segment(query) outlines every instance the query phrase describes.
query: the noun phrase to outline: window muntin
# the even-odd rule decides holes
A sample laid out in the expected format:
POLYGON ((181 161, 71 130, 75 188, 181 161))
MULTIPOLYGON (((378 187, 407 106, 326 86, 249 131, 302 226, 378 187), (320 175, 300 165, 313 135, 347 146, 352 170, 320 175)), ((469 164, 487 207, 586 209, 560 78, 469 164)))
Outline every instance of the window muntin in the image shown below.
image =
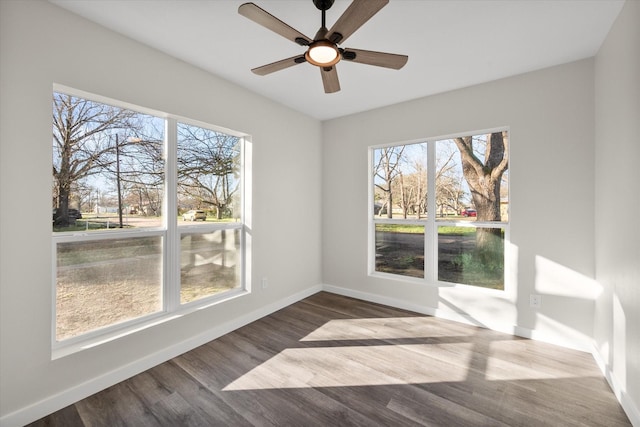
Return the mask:
POLYGON ((423 279, 430 282, 448 282, 504 290, 505 235, 508 231, 508 151, 509 143, 507 130, 495 130, 473 134, 428 140, 422 142, 371 148, 371 245, 371 269, 373 273, 389 273, 423 279), (423 249, 418 245, 421 240, 423 249))
POLYGON ((228 293, 244 290, 244 239, 242 181, 244 154, 244 136, 203 124, 194 125, 158 114, 137 111, 135 107, 113 107, 121 103, 109 100, 104 103, 90 99, 94 97, 66 88, 53 94, 53 230, 55 310, 53 332, 54 348, 60 348, 179 310, 186 304, 190 306, 214 302, 228 293), (193 194, 198 194, 197 187, 218 178, 227 185, 217 196, 225 195, 220 215, 210 209, 211 221, 183 223, 180 213, 187 211, 180 204, 184 199, 184 167, 190 168, 189 174, 206 180, 189 182, 193 194), (193 134, 225 141, 224 147, 187 141, 178 134, 186 129, 193 134), (204 164, 180 157, 186 148, 200 150, 200 161, 207 157, 201 150, 219 148, 204 164))

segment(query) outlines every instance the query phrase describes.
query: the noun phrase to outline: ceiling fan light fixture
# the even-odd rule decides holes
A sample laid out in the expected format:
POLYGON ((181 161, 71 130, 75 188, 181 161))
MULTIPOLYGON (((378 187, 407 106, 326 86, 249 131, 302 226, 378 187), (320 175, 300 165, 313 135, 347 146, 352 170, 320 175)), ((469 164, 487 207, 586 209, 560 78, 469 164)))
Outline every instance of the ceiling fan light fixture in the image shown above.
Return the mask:
POLYGON ((312 43, 305 54, 305 57, 308 62, 314 65, 322 67, 326 67, 334 65, 341 59, 340 54, 335 44, 332 43, 327 40, 319 40, 312 43))
POLYGON ((325 93, 333 93, 341 90, 335 65, 342 60, 364 64, 394 69, 401 69, 406 63, 409 56, 381 52, 356 49, 345 49, 337 47, 387 4, 390 0, 353 0, 329 30, 326 26, 326 12, 333 4, 335 0, 313 0, 314 5, 321 11, 321 26, 313 39, 308 37, 258 6, 250 2, 241 4, 238 8, 239 14, 301 46, 306 46, 308 50, 302 55, 298 55, 258 67, 251 70, 254 74, 263 76, 299 64, 307 62, 320 68, 325 93))

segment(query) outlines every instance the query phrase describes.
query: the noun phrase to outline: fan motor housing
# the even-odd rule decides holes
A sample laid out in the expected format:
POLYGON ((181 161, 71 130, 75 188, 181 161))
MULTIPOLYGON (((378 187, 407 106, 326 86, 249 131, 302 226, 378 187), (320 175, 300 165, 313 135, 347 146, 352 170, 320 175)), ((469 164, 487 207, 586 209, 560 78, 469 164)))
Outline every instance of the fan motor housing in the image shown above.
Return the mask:
POLYGON ((334 0, 313 0, 314 5, 320 10, 323 11, 330 9, 334 2, 334 0))

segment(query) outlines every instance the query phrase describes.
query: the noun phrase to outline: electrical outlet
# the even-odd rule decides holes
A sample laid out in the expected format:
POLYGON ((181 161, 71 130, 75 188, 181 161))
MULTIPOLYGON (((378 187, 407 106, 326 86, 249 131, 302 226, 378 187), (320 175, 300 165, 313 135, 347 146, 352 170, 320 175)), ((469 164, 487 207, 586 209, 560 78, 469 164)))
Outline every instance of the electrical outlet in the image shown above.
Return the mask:
POLYGON ((542 299, 541 295, 530 294, 530 307, 533 308, 539 308, 541 307, 542 299))
POLYGON ((266 289, 268 286, 268 279, 266 278, 262 278, 261 281, 261 287, 262 289, 266 289))

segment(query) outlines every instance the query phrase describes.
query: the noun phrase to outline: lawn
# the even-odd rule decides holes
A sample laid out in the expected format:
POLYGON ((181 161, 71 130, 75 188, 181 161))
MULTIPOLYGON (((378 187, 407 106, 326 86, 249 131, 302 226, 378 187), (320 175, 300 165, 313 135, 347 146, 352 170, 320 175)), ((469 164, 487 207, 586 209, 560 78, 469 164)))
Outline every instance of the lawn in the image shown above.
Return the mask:
MULTIPOLYGON (((163 307, 162 300, 162 238, 158 236, 58 243, 57 261, 56 312, 56 339, 61 340, 97 329, 161 311, 163 307)), ((231 249, 226 252, 227 266, 220 265, 217 259, 221 254, 221 248, 212 243, 208 246, 201 240, 198 248, 188 247, 184 248, 181 266, 181 281, 180 298, 183 303, 224 292, 238 287, 240 283, 235 258, 238 253, 231 249)))
MULTIPOLYGON (((478 248, 476 237, 478 229, 471 227, 438 226, 438 245, 437 249, 438 263, 437 281, 465 284, 495 289, 504 289, 504 235, 502 231, 496 235, 492 235, 488 245, 478 248)), ((424 253, 424 225, 376 224, 376 271, 421 278, 425 276, 424 253)))

